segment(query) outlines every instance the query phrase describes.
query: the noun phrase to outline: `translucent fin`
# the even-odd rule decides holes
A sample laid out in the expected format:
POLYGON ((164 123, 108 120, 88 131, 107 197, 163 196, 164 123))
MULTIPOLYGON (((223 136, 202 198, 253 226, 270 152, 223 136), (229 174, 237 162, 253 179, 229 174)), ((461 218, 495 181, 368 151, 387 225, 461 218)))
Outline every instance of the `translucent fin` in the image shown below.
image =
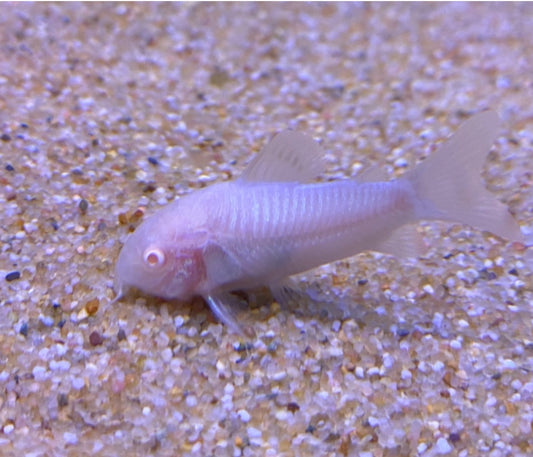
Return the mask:
POLYGON ((311 138, 301 133, 293 131, 284 131, 279 134, 259 152, 245 170, 239 179, 250 182, 309 182, 317 177, 324 169, 323 152, 319 145, 311 138))
POLYGON ((510 240, 523 240, 523 236, 517 223, 509 213, 507 207, 490 194, 481 181, 481 170, 489 150, 498 134, 500 122, 496 113, 488 111, 476 115, 463 124, 453 136, 449 139, 430 157, 419 165, 405 177, 411 182, 420 201, 419 218, 424 219, 437 219, 453 221, 467 224, 479 229, 488 231, 510 240))
POLYGON ((276 284, 270 285, 270 289, 273 297, 280 306, 286 309, 289 309, 291 305, 299 299, 301 294, 300 287, 297 282, 294 278, 286 278, 281 282, 276 284))
POLYGON ((219 293, 207 295, 205 299, 210 307, 214 315, 233 332, 243 337, 248 336, 255 336, 252 328, 246 328, 240 323, 234 311, 234 309, 239 307, 240 305, 237 298, 229 293, 225 292, 217 292, 219 293))
POLYGON ((270 286, 272 295, 276 301, 283 309, 288 310, 292 313, 302 316, 325 318, 329 320, 339 319, 341 320, 353 315, 354 306, 348 303, 342 298, 334 295, 328 296, 318 289, 309 286, 303 289, 299 283, 292 278, 288 278, 281 283, 270 286))
POLYGON ((427 249, 424 243, 422 235, 417 230, 416 225, 409 224, 401 227, 392 232, 390 236, 375 247, 375 251, 391 254, 399 258, 415 258, 419 257, 425 253, 427 249))
POLYGON ((359 183, 377 182, 384 181, 388 181, 389 179, 385 171, 379 165, 373 165, 361 171, 361 173, 356 177, 356 181, 359 183))

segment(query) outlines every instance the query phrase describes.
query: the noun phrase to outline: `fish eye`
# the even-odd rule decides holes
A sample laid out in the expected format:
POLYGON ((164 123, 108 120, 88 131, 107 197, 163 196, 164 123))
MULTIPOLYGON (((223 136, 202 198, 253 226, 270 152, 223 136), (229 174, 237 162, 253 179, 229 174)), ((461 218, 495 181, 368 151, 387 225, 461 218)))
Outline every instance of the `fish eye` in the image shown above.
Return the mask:
POLYGON ((146 249, 143 255, 143 259, 146 265, 152 268, 154 267, 158 267, 162 266, 165 262, 165 255, 160 249, 151 247, 151 248, 146 249))

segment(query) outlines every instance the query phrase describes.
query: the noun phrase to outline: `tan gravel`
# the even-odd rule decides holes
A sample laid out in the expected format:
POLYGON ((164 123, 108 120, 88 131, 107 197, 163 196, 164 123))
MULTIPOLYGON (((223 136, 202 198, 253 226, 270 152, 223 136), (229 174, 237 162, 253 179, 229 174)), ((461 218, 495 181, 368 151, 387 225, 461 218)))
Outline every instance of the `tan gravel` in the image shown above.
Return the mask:
POLYGON ((373 252, 317 269, 299 278, 303 293, 291 309, 284 309, 265 295, 240 316, 258 333, 254 341, 242 341, 217 323, 201 299, 187 304, 169 303, 134 292, 111 306, 114 263, 124 238, 148 215, 178 196, 239 174, 254 153, 277 132, 289 127, 313 135, 328 152, 328 179, 354 178, 362 168, 378 164, 392 178, 432 152, 469 115, 488 108, 498 111, 505 124, 482 173, 490 190, 509 205, 530 244, 533 231, 533 3, 363 3, 70 3, 0 4, 0 456, 83 456, 457 456, 524 457, 533 455, 533 252, 530 248, 461 226, 437 223, 419 226, 430 249, 424 259, 398 259, 373 252))

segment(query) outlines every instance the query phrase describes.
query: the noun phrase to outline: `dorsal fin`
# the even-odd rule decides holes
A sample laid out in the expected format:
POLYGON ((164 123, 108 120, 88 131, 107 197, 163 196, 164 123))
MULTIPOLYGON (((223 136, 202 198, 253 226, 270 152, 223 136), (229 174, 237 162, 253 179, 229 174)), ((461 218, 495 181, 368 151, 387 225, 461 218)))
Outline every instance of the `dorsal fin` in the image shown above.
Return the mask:
POLYGON ((293 131, 283 131, 274 137, 255 157, 247 167, 239 179, 249 182, 309 182, 318 176, 324 170, 323 152, 319 145, 311 138, 301 133, 293 131))

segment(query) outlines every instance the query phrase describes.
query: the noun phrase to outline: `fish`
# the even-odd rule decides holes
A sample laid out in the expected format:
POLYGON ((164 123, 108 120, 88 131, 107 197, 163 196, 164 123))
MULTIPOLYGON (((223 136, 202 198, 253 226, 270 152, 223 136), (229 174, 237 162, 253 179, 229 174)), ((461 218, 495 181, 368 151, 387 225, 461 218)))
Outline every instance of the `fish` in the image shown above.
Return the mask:
POLYGON ((425 251, 415 228, 419 221, 440 220, 463 224, 492 233, 507 240, 524 241, 519 225, 504 205, 488 192, 481 181, 481 168, 500 128, 500 119, 494 111, 484 111, 469 119, 431 155, 399 178, 386 181, 375 180, 375 172, 368 173, 359 180, 345 179, 328 182, 315 180, 325 170, 324 154, 318 143, 303 133, 289 130, 279 133, 253 158, 240 177, 232 181, 220 182, 178 198, 149 217, 126 239, 116 262, 114 285, 117 301, 132 287, 148 294, 170 300, 186 301, 196 296, 202 296, 216 317, 232 331, 242 334, 243 328, 234 313, 234 291, 249 290, 265 285, 277 291, 287 278, 327 263, 347 258, 368 250, 387 253, 402 257, 419 257, 425 251))

